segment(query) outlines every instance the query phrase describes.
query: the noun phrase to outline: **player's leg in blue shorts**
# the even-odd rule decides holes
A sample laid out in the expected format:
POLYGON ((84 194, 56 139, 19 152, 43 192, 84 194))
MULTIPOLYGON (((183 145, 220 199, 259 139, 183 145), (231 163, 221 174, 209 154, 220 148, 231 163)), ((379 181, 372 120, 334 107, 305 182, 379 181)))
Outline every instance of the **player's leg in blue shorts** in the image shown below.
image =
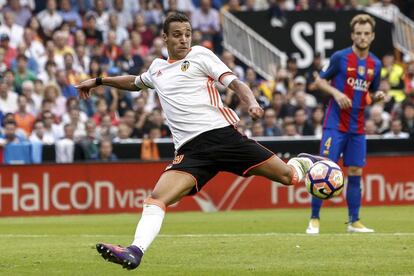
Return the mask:
MULTIPOLYGON (((320 155, 328 158, 337 163, 347 143, 347 134, 334 129, 324 129, 322 137, 320 147, 320 155)), ((320 219, 320 210, 323 202, 324 201, 315 197, 312 197, 312 208, 311 219, 320 219)))
MULTIPOLYGON (((343 153, 343 161, 345 167, 354 167, 361 168, 365 166, 366 160, 366 136, 358 134, 348 134, 348 141, 345 146, 343 153)), ((361 204, 361 175, 350 175, 348 170, 348 180, 346 192, 346 196, 348 208, 349 222, 352 223, 359 220, 359 212, 361 204)))

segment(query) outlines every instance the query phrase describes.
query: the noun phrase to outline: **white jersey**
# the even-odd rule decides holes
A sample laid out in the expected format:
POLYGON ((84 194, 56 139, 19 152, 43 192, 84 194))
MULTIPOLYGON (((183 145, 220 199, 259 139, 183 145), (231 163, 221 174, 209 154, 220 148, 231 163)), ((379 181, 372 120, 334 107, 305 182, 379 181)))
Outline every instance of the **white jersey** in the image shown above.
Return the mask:
POLYGON ((136 78, 135 82, 138 87, 142 87, 141 83, 150 88, 155 89, 159 97, 161 105, 165 113, 168 124, 172 133, 175 147, 176 150, 193 138, 202 133, 210 130, 224 127, 229 125, 233 125, 239 121, 237 114, 229 108, 223 106, 219 93, 215 87, 215 82, 223 82, 224 77, 227 85, 236 78, 231 71, 216 55, 206 48, 199 46, 194 46, 184 59, 173 61, 169 60, 155 59, 147 71, 136 78))

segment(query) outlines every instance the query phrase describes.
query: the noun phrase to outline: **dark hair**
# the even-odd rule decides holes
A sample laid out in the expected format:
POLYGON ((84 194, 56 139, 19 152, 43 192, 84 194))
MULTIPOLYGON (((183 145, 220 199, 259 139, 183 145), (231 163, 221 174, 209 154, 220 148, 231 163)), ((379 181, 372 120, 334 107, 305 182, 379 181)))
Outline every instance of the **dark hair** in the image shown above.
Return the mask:
POLYGON ((166 34, 168 34, 169 27, 170 23, 175 22, 190 22, 188 18, 185 14, 177 12, 178 13, 173 13, 167 16, 167 17, 164 22, 163 27, 163 32, 166 34))

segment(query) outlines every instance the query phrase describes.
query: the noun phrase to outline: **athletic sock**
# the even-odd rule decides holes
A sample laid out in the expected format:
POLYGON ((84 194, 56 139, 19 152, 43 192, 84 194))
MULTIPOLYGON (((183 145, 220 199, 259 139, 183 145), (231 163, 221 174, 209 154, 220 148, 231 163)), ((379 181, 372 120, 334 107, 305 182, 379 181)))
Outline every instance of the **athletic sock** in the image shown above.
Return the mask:
POLYGON ((311 207, 312 212, 311 215, 312 220, 313 218, 318 219, 320 218, 320 210, 323 203, 323 200, 317 198, 313 196, 312 195, 311 205, 312 209, 311 207))
POLYGON ((141 218, 137 226, 134 239, 132 245, 136 246, 144 253, 148 248, 158 234, 161 228, 162 223, 165 215, 165 206, 162 202, 149 198, 144 203, 142 214, 141 218))
POLYGON ((294 157, 296 158, 292 158, 286 163, 289 165, 293 168, 293 172, 292 183, 293 185, 297 183, 304 183, 305 176, 308 169, 312 166, 313 162, 308 158, 304 158, 294 157))
POLYGON ((361 176, 348 176, 348 179, 346 197, 348 206, 349 222, 351 223, 356 221, 359 220, 359 211, 361 204, 361 188, 360 186, 361 176))

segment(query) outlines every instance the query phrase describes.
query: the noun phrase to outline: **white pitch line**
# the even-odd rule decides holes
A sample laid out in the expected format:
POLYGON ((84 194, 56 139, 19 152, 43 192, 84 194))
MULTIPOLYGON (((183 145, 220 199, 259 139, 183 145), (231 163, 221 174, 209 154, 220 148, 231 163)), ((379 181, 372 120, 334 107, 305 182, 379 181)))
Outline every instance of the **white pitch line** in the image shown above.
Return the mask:
MULTIPOLYGON (((210 238, 233 237, 260 237, 273 236, 278 237, 289 236, 296 237, 338 236, 368 237, 373 236, 414 236, 414 233, 406 232, 408 233, 371 233, 367 234, 349 233, 328 233, 315 235, 311 235, 303 233, 282 233, 271 232, 267 233, 235 233, 201 234, 161 234, 157 237, 164 238, 210 238)), ((75 237, 96 238, 131 237, 133 236, 129 235, 115 235, 93 234, 66 235, 48 234, 0 234, 0 238, 41 238, 60 237, 58 238, 67 237, 75 237)))

